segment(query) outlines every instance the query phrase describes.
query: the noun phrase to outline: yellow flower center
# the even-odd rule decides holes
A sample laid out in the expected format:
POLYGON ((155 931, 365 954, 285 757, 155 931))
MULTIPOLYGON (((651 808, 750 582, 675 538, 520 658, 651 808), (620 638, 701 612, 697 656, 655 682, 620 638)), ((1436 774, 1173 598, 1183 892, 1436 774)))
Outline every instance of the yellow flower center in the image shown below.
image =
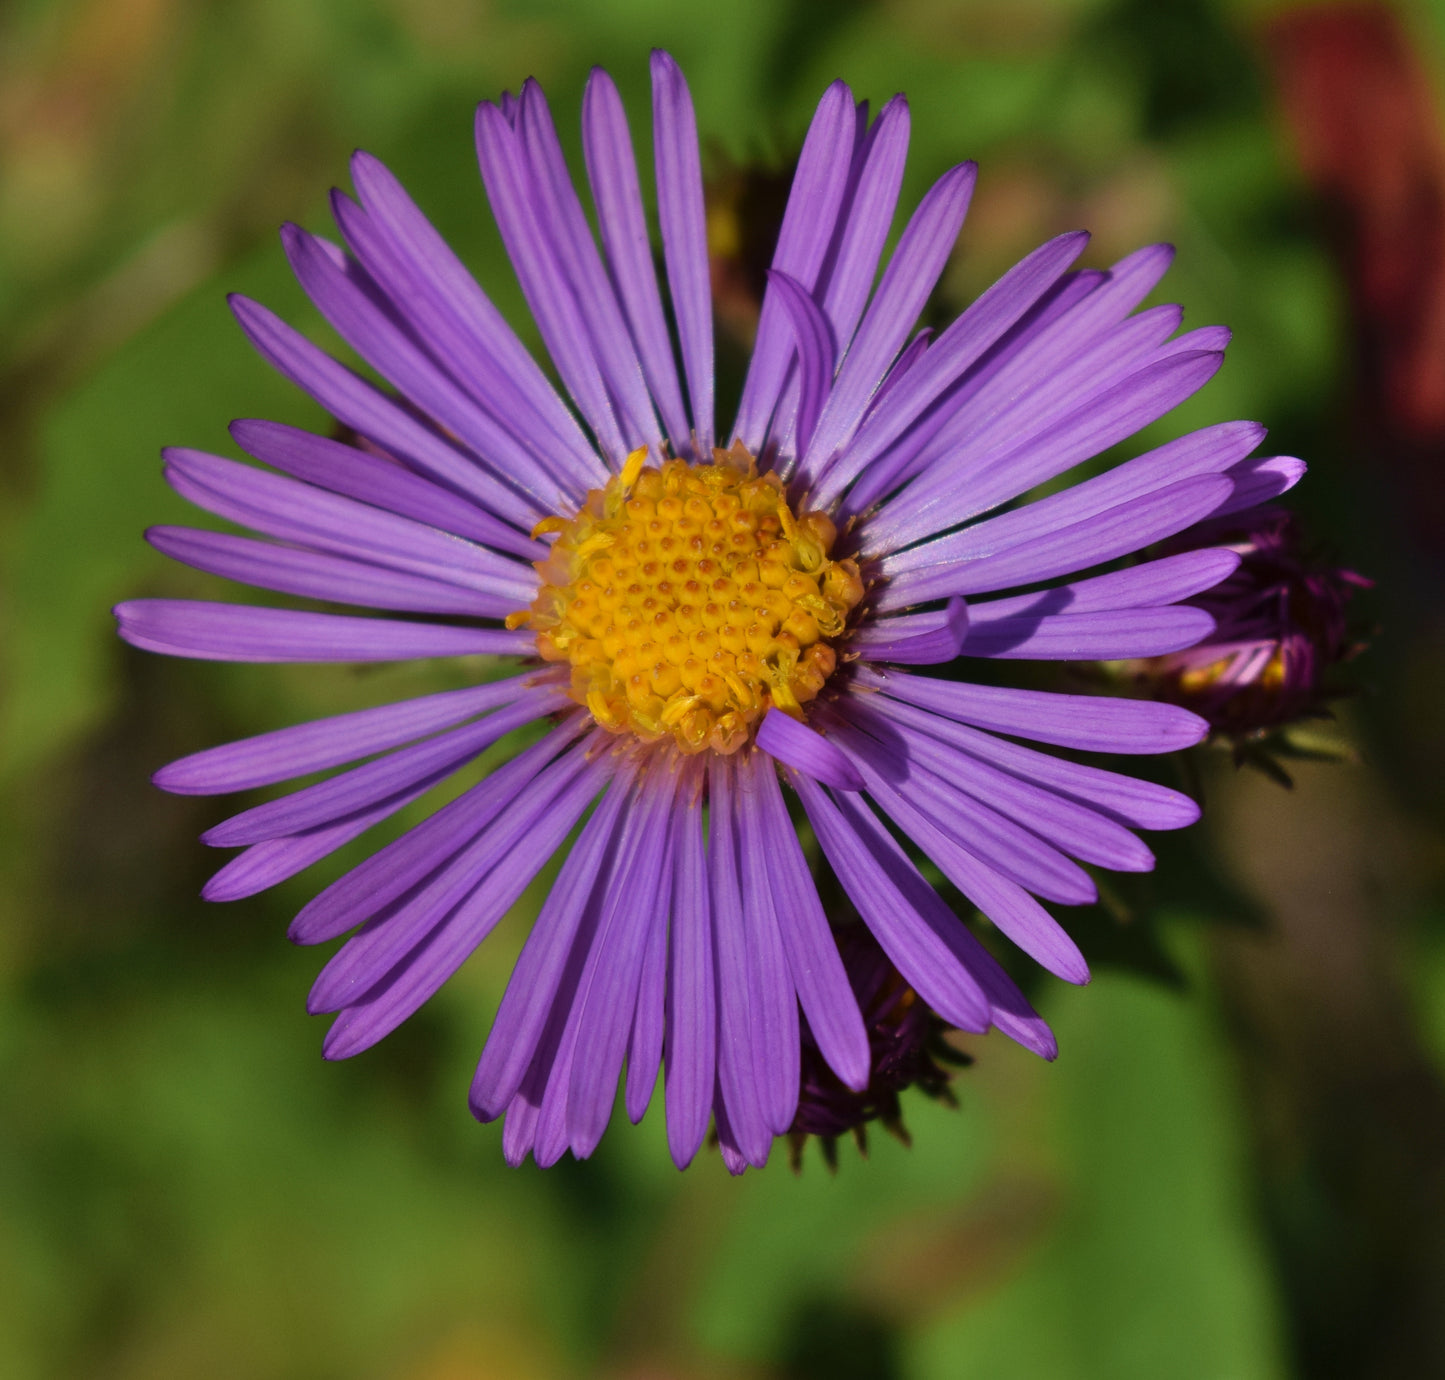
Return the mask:
POLYGON ((558 534, 547 560, 535 564, 543 584, 533 605, 508 617, 508 627, 532 626, 542 658, 571 664, 571 693, 604 728, 654 742, 671 736, 684 752, 733 752, 745 744, 770 705, 799 717, 836 667, 831 640, 843 634, 848 615, 862 597, 863 587, 855 561, 829 559, 836 528, 824 513, 793 514, 776 474, 757 474, 753 457, 737 443, 731 451, 714 450, 714 464, 694 465, 675 459, 645 467, 647 451, 639 448, 604 489, 591 491, 575 518, 545 518, 534 534, 558 534))

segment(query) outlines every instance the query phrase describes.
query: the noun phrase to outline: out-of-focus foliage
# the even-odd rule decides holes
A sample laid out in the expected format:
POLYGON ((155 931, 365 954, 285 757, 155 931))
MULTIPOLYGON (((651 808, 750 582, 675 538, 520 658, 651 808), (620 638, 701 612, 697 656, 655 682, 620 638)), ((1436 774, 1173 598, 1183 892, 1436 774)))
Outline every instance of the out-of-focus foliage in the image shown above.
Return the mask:
MULTIPOLYGON (((160 482, 157 448, 178 443, 234 454, 224 424, 237 415, 325 425, 316 410, 254 358, 226 312, 224 293, 245 290, 324 338, 271 233, 287 217, 325 229, 325 194, 358 144, 385 158, 535 345, 482 195, 471 147, 472 103, 535 74, 547 89, 571 154, 587 68, 608 66, 645 141, 648 47, 669 46, 687 71, 715 159, 785 159, 826 83, 840 75, 875 102, 908 91, 914 130, 905 205, 960 157, 981 160, 980 189, 941 296, 955 308, 1045 236, 1086 225, 1101 265, 1156 237, 1181 251, 1165 289, 1194 325, 1228 321, 1236 339, 1221 377, 1146 440, 1230 416, 1269 421, 1275 447, 1314 464, 1298 501, 1317 533, 1382 582, 1375 616, 1401 624, 1425 606, 1430 579, 1392 535, 1390 510, 1349 434, 1346 297, 1272 104, 1261 9, 1203 0, 907 0, 678 6, 650 0, 25 0, 0 13, 0 1065, 0 1377, 374 1377, 517 1380, 573 1375, 1253 1380, 1290 1374, 1302 1344, 1300 1239, 1330 1242, 1334 1222, 1308 1147, 1288 1145, 1286 1106, 1241 1013, 1281 952, 1311 954, 1310 913, 1369 914, 1379 945, 1328 949, 1300 978, 1350 1003, 1369 975, 1406 969, 1434 1042, 1417 1073, 1431 1089, 1445 1045, 1445 957, 1438 808, 1402 744, 1440 760, 1441 633, 1383 643, 1347 726, 1384 766, 1308 769, 1292 798, 1267 783, 1210 777, 1210 849, 1168 841, 1157 880, 1076 921, 1102 974, 1089 990, 1037 987, 1064 1053, 1046 1068, 999 1039, 969 1041, 958 1111, 907 1100, 912 1151, 877 1135, 867 1163, 844 1147, 836 1178, 810 1153, 795 1180, 781 1145, 769 1170, 732 1182, 708 1152, 683 1176, 672 1169, 656 1114, 633 1131, 619 1118, 591 1163, 505 1170, 498 1131, 467 1116, 466 1080, 541 892, 535 891, 438 999, 380 1047, 347 1065, 325 1066, 303 1000, 318 959, 284 944, 285 921, 325 876, 218 910, 196 899, 211 857, 193 840, 226 806, 159 795, 145 777, 169 758, 244 733, 459 682, 458 667, 372 669, 191 665, 131 653, 111 637, 108 605, 139 593, 233 594, 150 553, 139 532, 188 513, 160 482), (1282 924, 1283 952, 1250 926, 1282 924)), ((1437 62, 1437 12, 1408 13, 1428 65, 1437 62)), ((1375 1114, 1370 1057, 1341 1113, 1375 1114)), ((1413 1050, 1409 1007, 1391 1013, 1413 1050)))

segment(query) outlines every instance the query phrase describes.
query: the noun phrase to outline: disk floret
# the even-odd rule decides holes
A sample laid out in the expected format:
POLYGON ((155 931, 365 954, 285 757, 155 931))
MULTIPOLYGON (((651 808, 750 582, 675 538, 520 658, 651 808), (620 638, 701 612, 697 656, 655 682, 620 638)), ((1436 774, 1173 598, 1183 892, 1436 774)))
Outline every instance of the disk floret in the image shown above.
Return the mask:
POLYGON ((571 693, 604 728, 654 742, 671 736, 684 752, 733 752, 749 741, 754 727, 771 705, 800 718, 837 666, 834 646, 864 590, 855 561, 830 559, 836 528, 823 512, 793 514, 776 473, 757 473, 754 457, 737 444, 731 451, 714 450, 714 464, 697 465, 673 458, 648 466, 646 449, 633 452, 621 473, 590 494, 575 518, 546 518, 536 532, 558 534, 548 558, 536 565, 542 584, 531 608, 512 615, 508 626, 531 625, 544 660, 571 663, 571 693))

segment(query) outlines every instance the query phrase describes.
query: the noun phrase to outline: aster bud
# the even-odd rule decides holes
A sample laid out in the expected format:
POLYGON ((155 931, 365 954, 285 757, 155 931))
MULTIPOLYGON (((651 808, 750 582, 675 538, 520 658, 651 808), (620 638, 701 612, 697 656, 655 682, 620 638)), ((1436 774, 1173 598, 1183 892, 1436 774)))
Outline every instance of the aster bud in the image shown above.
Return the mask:
POLYGON ((1250 761, 1289 783, 1274 754, 1291 746, 1283 733, 1304 720, 1329 717, 1328 702, 1339 693, 1330 680, 1333 669, 1362 650, 1364 644, 1351 629, 1347 606, 1356 590, 1373 586, 1371 580, 1324 558, 1306 546, 1295 514, 1275 506, 1262 506, 1198 525, 1169 545, 1172 552, 1227 545, 1243 557, 1234 574, 1190 601, 1216 618, 1216 631, 1192 648, 1130 664, 1129 672, 1150 696, 1182 705, 1209 721, 1214 739, 1231 747, 1238 762, 1250 761))
POLYGON ((816 1137, 828 1168, 836 1170, 838 1138, 851 1132, 861 1153, 867 1154, 866 1125, 875 1120, 907 1146, 912 1142, 901 1116, 900 1094, 911 1087, 951 1107, 957 1105, 951 1089, 952 1067, 968 1065, 972 1060, 945 1040, 950 1028, 905 982, 865 925, 857 922, 838 931, 837 938, 846 973, 861 1009, 871 1054, 869 1083, 861 1092, 850 1089, 828 1067, 809 1031, 803 1028, 800 1100, 789 1138, 791 1164, 800 1170, 803 1149, 810 1136, 816 1137))

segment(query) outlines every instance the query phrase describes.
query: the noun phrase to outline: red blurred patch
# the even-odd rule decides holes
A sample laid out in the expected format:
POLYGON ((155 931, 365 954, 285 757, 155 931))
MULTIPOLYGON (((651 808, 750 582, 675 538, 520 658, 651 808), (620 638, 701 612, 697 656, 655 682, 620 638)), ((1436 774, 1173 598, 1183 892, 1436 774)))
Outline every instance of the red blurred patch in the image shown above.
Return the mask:
POLYGON ((1285 13, 1265 27, 1266 45, 1282 109, 1292 133, 1302 169, 1327 208, 1331 235, 1342 264, 1353 311, 1363 417, 1373 449, 1397 471, 1421 534, 1433 547, 1445 546, 1445 244, 1445 139, 1429 76, 1397 14, 1381 5, 1349 5, 1285 13))

